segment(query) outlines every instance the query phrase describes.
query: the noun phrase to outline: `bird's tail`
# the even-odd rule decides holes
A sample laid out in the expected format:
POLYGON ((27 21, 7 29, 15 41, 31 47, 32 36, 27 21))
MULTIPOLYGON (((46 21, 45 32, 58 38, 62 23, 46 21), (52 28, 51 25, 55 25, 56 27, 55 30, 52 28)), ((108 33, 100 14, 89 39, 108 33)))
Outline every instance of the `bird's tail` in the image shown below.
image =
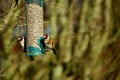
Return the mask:
POLYGON ((33 61, 34 60, 33 56, 30 56, 31 61, 33 61))
POLYGON ((53 48, 52 50, 55 56, 56 54, 57 56, 57 53, 55 49, 53 48))
POLYGON ((16 3, 14 6, 14 9, 17 5, 16 3))
POLYGON ((14 9, 17 5, 18 8, 18 0, 15 0, 15 2, 14 9))

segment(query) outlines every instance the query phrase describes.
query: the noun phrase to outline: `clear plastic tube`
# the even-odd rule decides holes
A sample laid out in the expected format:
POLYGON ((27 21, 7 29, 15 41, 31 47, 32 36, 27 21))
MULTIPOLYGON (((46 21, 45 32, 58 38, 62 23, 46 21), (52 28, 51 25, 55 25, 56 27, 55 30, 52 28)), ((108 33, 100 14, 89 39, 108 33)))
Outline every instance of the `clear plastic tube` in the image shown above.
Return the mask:
POLYGON ((26 3, 26 5, 27 19, 26 23, 27 21, 27 35, 26 40, 27 48, 27 52, 31 54, 36 54, 34 55, 39 54, 42 52, 40 52, 41 50, 40 45, 38 43, 38 39, 43 36, 43 9, 42 4, 44 3, 40 2, 43 0, 26 0, 27 5, 26 3))

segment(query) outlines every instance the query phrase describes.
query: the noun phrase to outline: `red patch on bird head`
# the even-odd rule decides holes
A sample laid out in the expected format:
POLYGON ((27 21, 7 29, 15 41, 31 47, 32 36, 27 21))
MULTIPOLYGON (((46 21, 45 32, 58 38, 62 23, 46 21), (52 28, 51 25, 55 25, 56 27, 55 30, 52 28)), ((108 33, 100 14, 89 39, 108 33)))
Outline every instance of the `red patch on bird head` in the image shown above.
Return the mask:
POLYGON ((44 34, 44 38, 48 38, 49 35, 46 33, 44 34))

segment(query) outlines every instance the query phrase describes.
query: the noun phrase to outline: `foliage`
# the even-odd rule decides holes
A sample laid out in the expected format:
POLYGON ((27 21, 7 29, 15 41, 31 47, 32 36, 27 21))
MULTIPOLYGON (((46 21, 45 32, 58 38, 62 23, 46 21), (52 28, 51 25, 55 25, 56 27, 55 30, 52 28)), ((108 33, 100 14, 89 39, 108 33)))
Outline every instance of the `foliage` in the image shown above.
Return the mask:
POLYGON ((27 56, 23 56, 24 52, 13 46, 17 43, 16 38, 11 42, 13 36, 12 34, 14 26, 18 24, 23 25, 25 24, 25 2, 22 0, 19 1, 19 5, 18 8, 14 8, 14 0, 11 0, 11 2, 8 0, 3 4, 1 3, 5 0, 1 0, 0 3, 1 4, 0 9, 4 9, 0 13, 0 30, 1 34, 0 53, 0 61, 1 59, 0 68, 0 76, 1 80, 120 80, 120 26, 119 20, 120 16, 120 7, 119 9, 120 1, 118 0, 115 1, 111 0, 44 0, 44 26, 45 30, 49 29, 54 42, 56 43, 56 47, 58 55, 54 56, 51 51, 49 52, 44 56, 36 56, 34 61, 30 61, 29 57, 27 56), (8 3, 7 7, 4 4, 5 4, 8 3), (8 44, 11 43, 10 45, 8 44))

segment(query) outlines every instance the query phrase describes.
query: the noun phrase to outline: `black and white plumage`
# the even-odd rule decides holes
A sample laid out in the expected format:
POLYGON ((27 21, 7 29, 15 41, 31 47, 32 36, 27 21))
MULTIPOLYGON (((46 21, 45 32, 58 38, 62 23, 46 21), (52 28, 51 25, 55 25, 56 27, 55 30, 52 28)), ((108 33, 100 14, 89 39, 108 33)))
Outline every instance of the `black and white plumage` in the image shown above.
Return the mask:
MULTIPOLYGON (((26 54, 27 52, 26 38, 24 37, 18 37, 18 40, 22 49, 26 54)), ((30 59, 33 60, 34 60, 32 55, 31 57, 30 55, 30 59)))

